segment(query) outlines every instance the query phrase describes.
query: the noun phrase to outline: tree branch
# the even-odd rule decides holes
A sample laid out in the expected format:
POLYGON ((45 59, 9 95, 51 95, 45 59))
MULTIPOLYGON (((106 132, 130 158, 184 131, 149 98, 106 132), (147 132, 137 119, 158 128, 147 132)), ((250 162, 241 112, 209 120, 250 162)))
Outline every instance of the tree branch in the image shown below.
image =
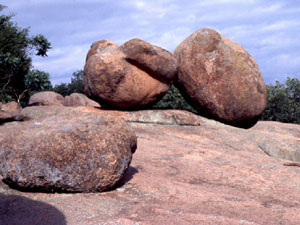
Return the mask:
POLYGON ((6 78, 8 78, 8 80, 4 86, 2 87, 2 91, 4 91, 6 87, 7 87, 11 80, 12 75, 10 75, 6 78))

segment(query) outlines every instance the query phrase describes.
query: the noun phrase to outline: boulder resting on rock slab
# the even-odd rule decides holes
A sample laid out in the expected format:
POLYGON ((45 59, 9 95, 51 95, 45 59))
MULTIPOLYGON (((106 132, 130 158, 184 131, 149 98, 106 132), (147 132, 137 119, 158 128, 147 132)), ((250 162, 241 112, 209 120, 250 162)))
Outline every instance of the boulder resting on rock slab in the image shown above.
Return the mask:
POLYGON ((174 55, 177 59, 179 68, 178 75, 178 87, 183 93, 194 107, 205 115, 233 125, 242 126, 252 125, 262 113, 266 105, 266 87, 263 78, 255 61, 240 45, 225 37, 211 29, 200 29, 192 34, 179 45, 175 50, 174 55))
POLYGON ((84 90, 87 95, 93 99, 118 108, 139 108, 153 103, 161 98, 169 89, 172 84, 177 72, 177 64, 176 60, 170 52, 139 39, 133 39, 120 46, 111 41, 106 40, 95 42, 91 47, 87 55, 86 63, 84 68, 83 81, 84 90))
POLYGON ((32 95, 29 100, 29 106, 64 106, 64 97, 61 95, 55 92, 51 91, 41 91, 43 92, 39 92, 32 95))
MULTIPOLYGON (((47 112, 52 111, 52 115, 40 117, 29 121, 8 123, 0 126, 0 175, 3 177, 4 181, 14 187, 24 190, 36 190, 50 192, 92 192, 108 190, 114 186, 120 179, 129 166, 137 145, 137 139, 132 129, 127 126, 123 121, 117 119, 113 119, 94 113, 67 107, 47 107, 47 112)), ((46 107, 28 107, 28 110, 37 111, 41 108, 46 107)))
POLYGON ((65 97, 64 105, 67 106, 83 106, 96 107, 100 107, 100 104, 90 99, 85 95, 80 93, 73 93, 70 95, 65 97))
POLYGON ((20 112, 19 107, 17 103, 18 102, 13 101, 11 102, 5 103, 1 103, 0 101, 0 123, 11 120, 18 120, 18 119, 20 116, 20 112))

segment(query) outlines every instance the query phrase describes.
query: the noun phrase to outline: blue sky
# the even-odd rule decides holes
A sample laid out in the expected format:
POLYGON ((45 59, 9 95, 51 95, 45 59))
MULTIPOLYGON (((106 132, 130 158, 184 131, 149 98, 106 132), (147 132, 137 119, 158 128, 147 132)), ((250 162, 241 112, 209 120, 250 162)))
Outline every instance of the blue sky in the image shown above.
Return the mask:
POLYGON ((281 0, 191 0, 187 1, 177 0, 154 0, 150 1, 142 0, 41 0, 2 0, 0 3, 9 7, 3 11, 7 14, 14 13, 13 19, 21 28, 30 27, 31 35, 42 34, 51 42, 52 46, 47 58, 33 57, 33 66, 50 74, 52 84, 58 84, 62 82, 69 82, 73 72, 83 68, 87 52, 93 42, 104 39, 111 40, 119 44, 136 37, 160 46, 172 52, 178 44, 193 32, 201 28, 211 28, 242 45, 256 60, 267 84, 277 80, 284 82, 287 76, 300 78, 300 1, 292 0, 287 1, 281 0))

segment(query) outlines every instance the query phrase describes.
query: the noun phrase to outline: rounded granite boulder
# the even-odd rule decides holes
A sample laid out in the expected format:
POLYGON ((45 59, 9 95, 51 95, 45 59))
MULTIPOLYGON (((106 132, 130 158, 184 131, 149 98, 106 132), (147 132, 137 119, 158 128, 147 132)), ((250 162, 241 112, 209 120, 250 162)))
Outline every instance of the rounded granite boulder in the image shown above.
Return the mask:
POLYGON ((86 63, 84 69, 83 82, 84 90, 88 96, 102 103, 119 108, 139 108, 155 102, 161 98, 169 89, 177 73, 177 64, 176 60, 170 52, 139 39, 133 39, 119 46, 110 41, 105 40, 96 42, 92 45, 87 55, 86 63))
POLYGON ((177 59, 179 68, 178 75, 178 85, 181 90, 194 107, 205 115, 212 117, 226 123, 239 126, 247 126, 253 123, 262 113, 266 105, 266 87, 263 78, 255 61, 240 45, 219 34, 219 33, 211 29, 200 29, 192 34, 176 48, 174 54, 177 59))
POLYGON ((67 106, 74 106, 72 107, 80 106, 97 107, 101 107, 100 104, 90 99, 85 95, 81 93, 72 93, 71 95, 67 96, 65 96, 64 105, 67 106))
POLYGON ((58 93, 51 91, 40 91, 42 92, 38 92, 32 95, 29 100, 29 106, 64 106, 64 97, 58 93))
POLYGON ((21 122, 6 123, 0 127, 0 174, 6 183, 14 187, 24 190, 35 191, 58 192, 92 192, 108 190, 114 186, 120 179, 128 168, 137 145, 137 139, 135 134, 123 121, 106 117, 93 112, 89 112, 87 108, 55 107, 27 107, 24 111, 24 115, 28 115, 27 118, 36 117, 32 120, 21 122), (43 116, 43 111, 49 114, 43 116))

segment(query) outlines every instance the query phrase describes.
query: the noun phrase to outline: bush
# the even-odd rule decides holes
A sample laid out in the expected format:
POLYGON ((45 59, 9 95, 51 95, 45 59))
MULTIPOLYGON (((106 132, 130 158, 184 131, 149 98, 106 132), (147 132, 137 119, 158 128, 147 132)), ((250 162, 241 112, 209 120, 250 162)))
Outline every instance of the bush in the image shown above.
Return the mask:
POLYGON ((63 83, 55 86, 53 89, 53 91, 54 91, 62 95, 62 96, 66 96, 69 95, 73 93, 84 93, 84 91, 82 83, 83 74, 83 70, 78 70, 72 74, 71 83, 67 84, 68 83, 63 83))
POLYGON ((172 85, 171 87, 164 97, 158 102, 152 106, 152 108, 157 109, 177 109, 191 111, 191 112, 198 113, 184 98, 181 94, 179 90, 174 86, 176 85, 172 85))
POLYGON ((296 78, 290 78, 288 77, 285 83, 286 84, 282 84, 278 81, 276 81, 275 85, 267 85, 267 105, 262 115, 262 120, 267 120, 284 122, 289 123, 295 123, 300 124, 300 81, 296 78))

